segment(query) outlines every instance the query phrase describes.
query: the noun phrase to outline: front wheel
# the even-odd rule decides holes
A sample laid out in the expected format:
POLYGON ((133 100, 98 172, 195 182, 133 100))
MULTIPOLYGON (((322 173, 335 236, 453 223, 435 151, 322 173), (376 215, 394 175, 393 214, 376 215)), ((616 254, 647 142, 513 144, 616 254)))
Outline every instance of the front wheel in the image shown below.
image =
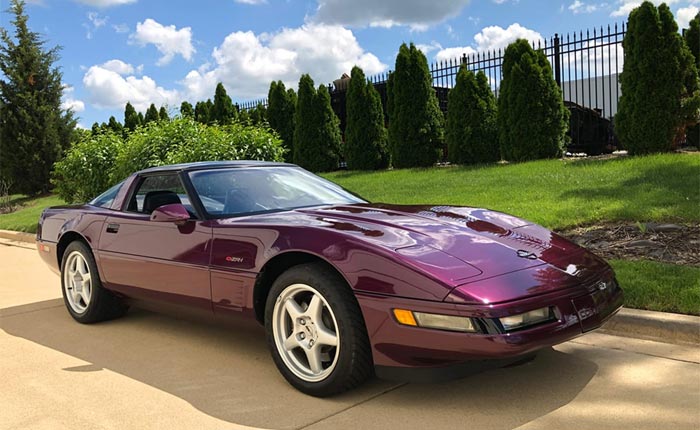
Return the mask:
POLYGON ((368 378, 372 372, 371 354, 364 321, 355 297, 341 277, 336 273, 322 264, 305 264, 292 268, 280 275, 273 285, 266 304, 265 324, 268 342, 275 364, 290 384, 306 394, 323 397, 339 393, 355 387, 368 378))
POLYGON ((68 245, 63 255, 61 269, 62 290, 65 304, 70 314, 77 321, 83 323, 92 323, 115 318, 123 315, 129 309, 121 300, 109 291, 103 288, 101 282, 95 261, 91 251, 87 245, 79 241, 74 241, 68 245))

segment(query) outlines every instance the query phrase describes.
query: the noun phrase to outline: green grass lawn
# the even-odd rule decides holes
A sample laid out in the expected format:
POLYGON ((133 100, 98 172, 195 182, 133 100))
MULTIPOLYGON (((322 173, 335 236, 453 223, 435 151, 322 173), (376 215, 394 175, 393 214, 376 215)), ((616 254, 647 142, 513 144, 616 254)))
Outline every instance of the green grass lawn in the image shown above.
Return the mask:
POLYGON ((552 229, 615 221, 679 221, 700 222, 700 154, 665 154, 642 157, 626 157, 604 160, 548 160, 508 165, 468 167, 450 167, 369 172, 335 172, 323 176, 372 201, 405 204, 441 204, 483 207, 498 210, 531 220, 552 229))
MULTIPOLYGON (((447 204, 484 207, 499 210, 537 222, 551 229, 560 229, 573 226, 617 221, 628 222, 665 221, 700 222, 700 154, 667 154, 642 157, 627 157, 604 160, 551 160, 509 165, 398 170, 378 172, 337 172, 323 175, 372 201, 408 204, 447 204)), ((612 260, 612 264, 626 294, 626 307, 700 315, 700 268, 679 266, 647 261, 630 261, 612 260)), ((14 213, 0 215, 0 229, 34 232, 40 212, 46 207, 63 203, 57 196, 47 196, 29 200, 16 197, 14 202, 23 206, 14 213)))
POLYGON ((674 265, 648 261, 634 261, 612 260, 611 264, 615 270, 619 282, 625 293, 625 306, 631 308, 670 312, 696 315, 700 315, 700 268, 674 265))
POLYGON ((63 200, 54 195, 50 195, 29 199, 23 196, 13 196, 12 201, 14 205, 20 205, 20 209, 8 214, 4 214, 0 215, 0 229, 28 232, 32 233, 36 232, 37 224, 40 214, 46 207, 64 204, 63 200))

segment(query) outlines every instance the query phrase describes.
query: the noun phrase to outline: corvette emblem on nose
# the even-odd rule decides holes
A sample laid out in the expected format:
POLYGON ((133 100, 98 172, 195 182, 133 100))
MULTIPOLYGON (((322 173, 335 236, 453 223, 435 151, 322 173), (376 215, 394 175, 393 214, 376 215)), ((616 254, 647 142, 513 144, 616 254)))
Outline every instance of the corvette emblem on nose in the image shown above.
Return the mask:
POLYGON ((521 258, 524 258, 534 260, 538 258, 536 254, 535 253, 524 250, 518 250, 517 252, 517 256, 521 258))

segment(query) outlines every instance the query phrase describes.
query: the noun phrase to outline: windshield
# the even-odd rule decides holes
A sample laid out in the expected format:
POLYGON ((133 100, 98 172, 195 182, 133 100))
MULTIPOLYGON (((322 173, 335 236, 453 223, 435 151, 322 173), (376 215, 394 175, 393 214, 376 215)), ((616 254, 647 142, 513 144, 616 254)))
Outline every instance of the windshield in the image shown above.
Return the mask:
POLYGON ((223 217, 271 211, 288 210, 303 207, 329 205, 367 203, 365 201, 335 184, 297 167, 267 167, 263 168, 244 168, 216 169, 190 172, 189 177, 207 213, 215 217, 223 217))

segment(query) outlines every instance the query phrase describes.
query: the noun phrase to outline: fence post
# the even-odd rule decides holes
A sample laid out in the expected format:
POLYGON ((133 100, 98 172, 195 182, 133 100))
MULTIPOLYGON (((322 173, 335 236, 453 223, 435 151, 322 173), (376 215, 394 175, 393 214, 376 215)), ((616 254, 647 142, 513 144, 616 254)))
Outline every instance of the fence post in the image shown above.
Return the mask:
POLYGON ((558 86, 561 88, 561 65, 560 56, 561 58, 560 51, 560 39, 558 33, 555 33, 554 40, 554 68, 555 80, 558 86))

